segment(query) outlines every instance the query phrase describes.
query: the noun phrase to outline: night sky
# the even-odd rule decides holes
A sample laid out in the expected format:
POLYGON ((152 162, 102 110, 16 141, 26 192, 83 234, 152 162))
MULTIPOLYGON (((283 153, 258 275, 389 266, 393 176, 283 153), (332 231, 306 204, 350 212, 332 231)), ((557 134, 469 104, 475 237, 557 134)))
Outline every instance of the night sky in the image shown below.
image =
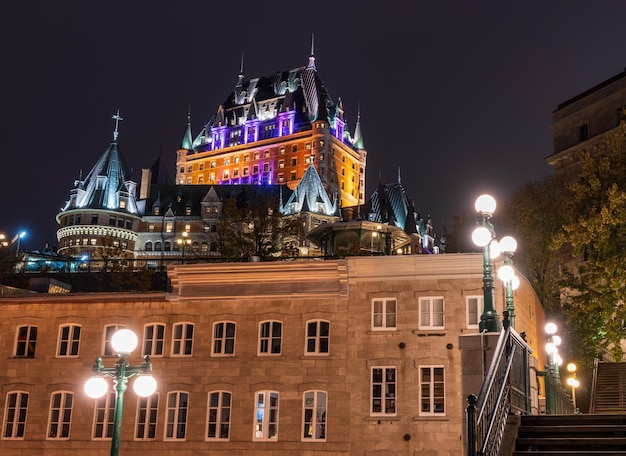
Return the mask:
POLYGON ((558 104, 622 71, 626 63, 626 1, 489 1, 393 0, 386 2, 362 1, 254 1, 224 2, 200 1, 62 1, 4 0, 0 9, 1 100, 0 109, 0 192, 2 199, 0 231, 11 235, 27 229, 22 248, 33 250, 56 244, 56 216, 81 170, 86 174, 111 142, 114 122, 110 117, 120 108, 120 148, 138 183, 141 168, 150 167, 161 153, 174 177, 175 150, 180 146, 190 103, 194 137, 236 85, 242 52, 246 79, 307 64, 313 33, 317 69, 333 100, 342 98, 349 129, 353 131, 360 103, 362 131, 368 153, 366 195, 373 193, 381 175, 383 183, 396 181, 399 166, 405 188, 423 216, 431 214, 438 234, 444 219, 450 229, 453 215, 473 211, 473 198, 486 190, 501 200, 523 184, 552 172, 543 159, 552 153, 551 116, 558 104))

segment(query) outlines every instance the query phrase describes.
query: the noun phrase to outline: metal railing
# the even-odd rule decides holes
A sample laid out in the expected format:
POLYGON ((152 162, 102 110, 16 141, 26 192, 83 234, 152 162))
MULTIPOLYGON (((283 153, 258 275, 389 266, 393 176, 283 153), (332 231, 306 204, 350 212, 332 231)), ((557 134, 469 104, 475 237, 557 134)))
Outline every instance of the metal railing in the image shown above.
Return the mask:
POLYGON ((503 324, 504 328, 501 332, 490 366, 478 396, 472 395, 468 397, 467 417, 468 451, 468 456, 497 456, 501 444, 509 413, 526 414, 530 412, 530 387, 529 364, 528 358, 531 351, 522 336, 518 335, 510 325, 507 311, 505 311, 503 324))

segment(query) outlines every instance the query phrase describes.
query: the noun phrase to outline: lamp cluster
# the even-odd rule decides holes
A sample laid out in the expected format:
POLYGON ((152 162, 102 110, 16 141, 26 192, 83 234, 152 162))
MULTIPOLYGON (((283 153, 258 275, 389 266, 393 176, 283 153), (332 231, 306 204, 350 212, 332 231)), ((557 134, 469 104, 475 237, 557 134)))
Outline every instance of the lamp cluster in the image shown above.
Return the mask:
POLYGON ((476 222, 477 226, 472 234, 472 239, 475 244, 483 249, 484 291, 484 311, 481 321, 480 330, 495 331, 499 330, 499 324, 493 301, 493 292, 492 261, 503 255, 504 262, 497 272, 498 278, 504 282, 505 286, 506 306, 512 326, 514 327, 514 316, 513 291, 519 286, 520 282, 512 265, 512 258, 517 248, 517 241, 512 236, 504 236, 501 240, 497 241, 494 227, 490 220, 496 208, 496 201, 491 195, 483 194, 478 197, 475 202, 475 208, 478 215, 476 222))
POLYGON ((560 374, 559 369, 563 362, 562 358, 557 351, 561 343, 561 338, 556 334, 558 329, 556 323, 550 322, 545 325, 545 330, 547 342, 546 341, 545 349, 548 355, 548 361, 549 367, 556 379, 560 381, 560 374))

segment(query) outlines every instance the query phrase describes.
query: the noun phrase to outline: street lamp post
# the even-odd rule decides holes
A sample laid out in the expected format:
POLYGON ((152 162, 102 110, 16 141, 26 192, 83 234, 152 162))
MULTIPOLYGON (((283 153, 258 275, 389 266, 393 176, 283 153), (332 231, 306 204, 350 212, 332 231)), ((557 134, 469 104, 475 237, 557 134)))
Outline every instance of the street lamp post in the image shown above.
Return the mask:
POLYGON ((17 240, 16 238, 17 243, 16 248, 16 258, 20 257, 19 256, 20 248, 20 243, 22 238, 26 236, 26 232, 24 230, 16 235, 17 240))
POLYGON ((134 392, 141 397, 150 397, 156 390, 156 382, 150 373, 152 369, 149 356, 145 356, 141 365, 135 366, 129 366, 127 359, 130 354, 136 347, 138 343, 137 337, 131 330, 123 329, 116 332, 111 339, 111 344, 120 359, 116 363, 114 367, 105 368, 102 364, 102 359, 98 357, 93 368, 94 376, 85 383, 85 392, 89 397, 98 398, 106 394, 108 385, 104 377, 109 377, 113 379, 116 396, 114 411, 111 448, 110 456, 118 456, 124 393, 127 388, 128 379, 140 374, 134 383, 134 392))
POLYGON ((547 336, 546 351, 548 355, 548 361, 550 369, 555 379, 560 382, 560 366, 562 363, 562 359, 558 352, 558 347, 561 343, 561 338, 557 334, 557 327, 555 323, 550 322, 545 325, 545 332, 547 336))
POLYGON ((190 234, 186 231, 185 230, 182 234, 183 238, 182 239, 180 238, 175 241, 182 247, 182 262, 184 265, 185 261, 185 246, 187 245, 191 245, 192 241, 192 240, 188 238, 188 234, 190 234))
POLYGON ((567 369, 571 376, 567 380, 567 384, 571 386, 572 394, 572 399, 574 408, 574 412, 577 413, 576 394, 576 389, 580 384, 576 377, 576 373, 577 367, 575 363, 572 362, 567 365, 567 369))
POLYGON ((472 240, 477 246, 482 247, 483 255, 483 280, 484 306, 479 325, 480 331, 495 332, 499 332, 501 327, 498 315, 494 306, 494 297, 493 270, 491 260, 490 245, 495 236, 495 231, 490 219, 496 207, 496 201, 491 195, 483 194, 476 199, 475 208, 478 213, 476 221, 478 227, 472 232, 472 240))
POLYGON ((504 264, 498 271, 498 275, 505 285, 505 303, 506 309, 509 313, 509 319, 513 328, 515 328, 515 320, 514 305, 513 292, 519 285, 519 278, 515 277, 515 272, 512 266, 512 257, 517 247, 517 242, 512 236, 505 236, 499 241, 499 246, 504 258, 504 264))

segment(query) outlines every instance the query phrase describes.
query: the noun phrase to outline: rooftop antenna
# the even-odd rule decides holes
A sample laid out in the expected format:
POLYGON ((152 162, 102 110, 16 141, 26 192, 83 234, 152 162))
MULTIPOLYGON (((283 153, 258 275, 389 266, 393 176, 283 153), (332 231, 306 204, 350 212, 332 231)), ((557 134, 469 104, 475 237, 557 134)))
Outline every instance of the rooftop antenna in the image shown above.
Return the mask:
POLYGON ((119 109, 118 109, 116 114, 111 117, 114 119, 115 119, 115 129, 113 134, 113 138, 114 142, 117 142, 117 140, 119 133, 118 129, 119 125, 119 121, 121 121, 124 119, 120 117, 119 113, 120 113, 119 109))
POLYGON ((311 52, 309 58, 308 68, 312 68, 312 69, 316 70, 315 62, 314 49, 314 33, 312 33, 311 38, 311 52))

